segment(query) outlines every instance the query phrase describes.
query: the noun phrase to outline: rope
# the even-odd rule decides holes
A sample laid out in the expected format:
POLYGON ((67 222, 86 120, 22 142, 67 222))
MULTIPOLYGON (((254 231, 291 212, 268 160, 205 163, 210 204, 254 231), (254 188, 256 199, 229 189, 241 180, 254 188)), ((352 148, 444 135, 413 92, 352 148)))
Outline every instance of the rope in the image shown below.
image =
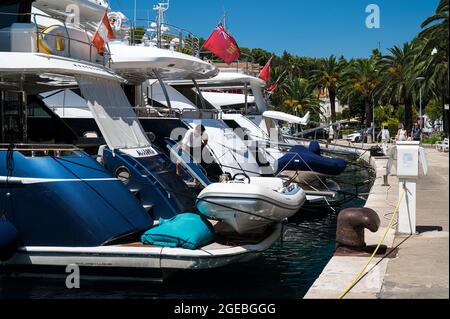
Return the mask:
POLYGON ((406 190, 404 189, 396 207, 393 214, 388 226, 380 241, 377 246, 375 250, 371 256, 358 274, 353 280, 349 286, 342 292, 338 299, 343 299, 356 285, 363 276, 363 275, 365 271, 376 255, 382 244, 384 242, 389 231, 392 227, 399 210, 401 203, 402 202, 406 192, 406 190))

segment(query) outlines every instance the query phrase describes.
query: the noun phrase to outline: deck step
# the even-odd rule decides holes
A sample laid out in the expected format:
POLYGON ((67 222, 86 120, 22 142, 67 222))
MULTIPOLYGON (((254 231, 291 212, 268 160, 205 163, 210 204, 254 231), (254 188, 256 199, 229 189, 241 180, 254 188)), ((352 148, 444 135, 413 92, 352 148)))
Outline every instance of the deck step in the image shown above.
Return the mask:
POLYGON ((152 211, 153 207, 153 205, 143 205, 144 209, 148 212, 150 213, 152 211))
POLYGON ((136 196, 139 195, 140 191, 140 189, 130 189, 130 191, 132 194, 136 196))

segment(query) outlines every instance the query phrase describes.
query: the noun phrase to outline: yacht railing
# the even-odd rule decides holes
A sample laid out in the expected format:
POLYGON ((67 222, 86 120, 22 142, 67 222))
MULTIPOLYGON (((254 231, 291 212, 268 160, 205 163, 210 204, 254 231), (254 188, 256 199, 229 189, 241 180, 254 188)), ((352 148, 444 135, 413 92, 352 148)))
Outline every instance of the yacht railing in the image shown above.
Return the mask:
MULTIPOLYGON (((109 52, 109 48, 106 43, 107 49, 102 55, 98 54, 97 48, 92 43, 93 30, 88 28, 88 21, 82 22, 78 25, 70 24, 65 20, 59 18, 37 13, 14 13, 0 12, 0 19, 7 16, 25 17, 30 16, 29 23, 33 25, 34 29, 33 39, 34 45, 28 49, 22 47, 19 52, 42 53, 49 54, 41 49, 41 43, 43 35, 54 39, 55 44, 63 42, 64 44, 62 50, 57 49, 50 53, 52 55, 65 57, 100 64, 104 66, 110 65, 111 61, 111 56, 109 52), (65 30, 64 34, 59 33, 54 35, 45 32, 45 27, 39 25, 38 20, 39 18, 52 20, 56 20, 54 26, 61 26, 65 30), (77 44, 86 47, 82 50, 87 54, 75 56, 73 47, 77 44), (86 40, 78 39, 70 36, 70 31, 77 31, 85 34, 86 40), (67 40, 67 50, 65 44, 67 40)), ((14 24, 7 28, 0 29, 0 37, 6 34, 10 36, 10 42, 13 42, 13 35, 19 33, 28 34, 31 32, 24 30, 15 30, 11 28, 14 24)), ((0 51, 7 52, 17 52, 12 50, 10 46, 8 51, 1 47, 6 44, 5 40, 0 38, 3 42, 0 46, 0 51)), ((24 41, 29 39, 23 38, 19 39, 24 41)))
POLYGON ((132 107, 138 118, 150 118, 161 117, 168 118, 191 119, 222 119, 222 111, 218 110, 182 109, 176 109, 149 107, 132 107))
POLYGON ((8 152, 19 152, 24 156, 33 158, 36 157, 60 157, 73 156, 75 151, 80 151, 80 149, 75 146, 71 145, 67 145, 59 144, 55 145, 51 144, 0 144, 0 151, 8 152))
POLYGON ((10 150, 19 151, 76 151, 80 150, 80 149, 73 145, 59 144, 10 144, 2 143, 4 144, 0 144, 0 151, 6 151, 10 150))
POLYGON ((135 23, 131 23, 125 30, 129 39, 130 45, 152 45, 164 49, 168 49, 198 57, 200 53, 200 39, 188 30, 177 26, 165 23, 159 24, 156 20, 141 19, 137 19, 135 23))
POLYGON ((206 50, 201 50, 200 54, 200 58, 206 60, 218 68, 223 72, 227 71, 232 72, 241 73, 249 75, 256 76, 260 73, 261 67, 257 62, 256 64, 253 56, 245 53, 241 53, 241 56, 239 60, 235 61, 230 64, 225 63, 223 60, 215 56, 210 52, 206 50))

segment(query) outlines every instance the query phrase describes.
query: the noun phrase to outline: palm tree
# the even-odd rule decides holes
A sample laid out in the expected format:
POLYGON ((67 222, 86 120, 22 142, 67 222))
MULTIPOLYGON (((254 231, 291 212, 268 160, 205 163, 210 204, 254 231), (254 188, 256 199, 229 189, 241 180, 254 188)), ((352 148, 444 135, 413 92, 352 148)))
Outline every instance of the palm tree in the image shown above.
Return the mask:
POLYGON ((270 97, 271 102, 275 105, 280 105, 282 104, 284 99, 285 99, 283 90, 282 89, 287 78, 287 73, 283 67, 278 65, 274 66, 271 70, 272 81, 276 82, 278 80, 278 84, 275 91, 270 97))
POLYGON ((307 111, 310 111, 317 114, 321 115, 320 107, 320 103, 318 99, 314 96, 314 86, 310 84, 307 79, 299 78, 295 78, 290 80, 283 84, 282 88, 285 99, 283 104, 292 112, 297 115, 305 115, 307 111))
POLYGON ((373 101, 374 93, 380 84, 380 80, 378 78, 378 65, 373 59, 357 59, 350 62, 347 68, 343 71, 342 76, 344 80, 341 88, 342 92, 341 93, 342 99, 348 99, 358 95, 362 98, 364 110, 364 115, 361 120, 363 125, 366 127, 371 127, 373 101))
POLYGON ((329 56, 331 57, 320 60, 320 65, 318 70, 314 70, 311 75, 312 81, 319 90, 327 90, 329 97, 331 109, 331 120, 333 123, 336 122, 336 98, 338 89, 341 79, 341 71, 340 64, 334 55, 329 56))
POLYGON ((412 129, 413 117, 414 91, 417 75, 414 65, 414 48, 412 43, 405 43, 403 47, 395 46, 389 50, 390 54, 383 57, 380 61, 380 75, 381 84, 377 89, 377 93, 387 99, 387 102, 396 105, 401 104, 405 106, 404 123, 406 129, 408 130, 412 129))
POLYGON ((448 135, 449 129, 448 111, 445 111, 444 104, 449 102, 449 67, 448 63, 449 59, 449 0, 441 0, 436 10, 435 14, 424 21, 421 26, 424 30, 419 35, 417 52, 415 62, 417 70, 420 74, 426 78, 424 89, 425 93, 429 94, 431 98, 435 98, 441 101, 442 111, 444 115, 444 129, 448 135))

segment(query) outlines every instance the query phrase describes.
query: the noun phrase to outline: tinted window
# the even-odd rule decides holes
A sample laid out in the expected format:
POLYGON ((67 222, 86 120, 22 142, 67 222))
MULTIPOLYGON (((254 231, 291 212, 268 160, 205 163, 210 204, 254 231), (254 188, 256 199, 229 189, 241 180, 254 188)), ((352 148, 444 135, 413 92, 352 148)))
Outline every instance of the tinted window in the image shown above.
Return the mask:
POLYGON ((30 22, 30 15, 17 15, 23 13, 31 13, 31 1, 6 0, 0 2, 0 29, 8 27, 12 24, 18 22, 27 23, 25 22, 30 22))

